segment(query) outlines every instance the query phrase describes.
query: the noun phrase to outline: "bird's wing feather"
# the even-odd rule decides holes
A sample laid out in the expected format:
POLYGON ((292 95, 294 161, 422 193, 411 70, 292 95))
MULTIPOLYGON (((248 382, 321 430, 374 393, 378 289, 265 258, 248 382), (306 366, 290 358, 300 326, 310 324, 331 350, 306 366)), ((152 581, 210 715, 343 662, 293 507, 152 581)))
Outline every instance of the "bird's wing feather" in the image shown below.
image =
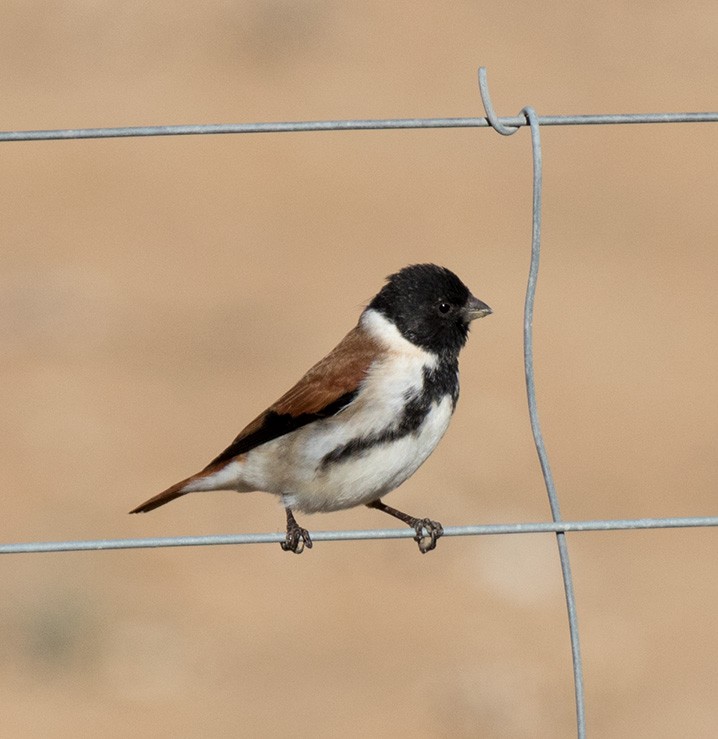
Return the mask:
POLYGON ((348 405, 355 397, 371 365, 381 351, 380 345, 359 325, 349 332, 333 350, 315 365, 289 390, 265 411, 244 428, 230 445, 205 468, 203 472, 220 466, 237 456, 310 423, 336 414, 348 405))

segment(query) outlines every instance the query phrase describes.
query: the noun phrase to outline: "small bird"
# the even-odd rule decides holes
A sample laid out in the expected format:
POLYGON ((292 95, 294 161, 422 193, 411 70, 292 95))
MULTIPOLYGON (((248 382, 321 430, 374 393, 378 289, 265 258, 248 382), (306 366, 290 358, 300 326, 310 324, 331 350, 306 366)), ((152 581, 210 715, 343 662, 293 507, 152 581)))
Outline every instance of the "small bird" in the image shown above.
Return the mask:
POLYGON ((449 269, 432 264, 414 264, 388 277, 385 285, 362 312, 357 325, 294 386, 240 432, 232 443, 200 472, 176 484, 133 509, 131 513, 147 512, 191 492, 226 490, 241 492, 264 491, 280 496, 286 511, 286 539, 280 544, 283 550, 298 553, 313 546, 309 532, 298 525, 293 513, 331 512, 362 505, 388 513, 412 527, 421 553, 432 551, 443 532, 441 524, 426 518, 416 518, 384 504, 381 498, 407 480, 431 454, 447 429, 459 396, 458 355, 466 342, 471 321, 491 313, 489 306, 474 297, 462 281, 449 269))

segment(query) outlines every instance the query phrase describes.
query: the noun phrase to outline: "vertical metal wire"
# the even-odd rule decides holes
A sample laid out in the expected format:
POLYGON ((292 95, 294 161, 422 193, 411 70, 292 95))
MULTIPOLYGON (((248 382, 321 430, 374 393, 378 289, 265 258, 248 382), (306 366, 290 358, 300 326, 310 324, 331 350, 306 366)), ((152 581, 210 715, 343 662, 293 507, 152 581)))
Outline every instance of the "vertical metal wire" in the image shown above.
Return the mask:
MULTIPOLYGON (((542 193, 542 154, 538 120, 534 108, 528 107, 522 111, 529 122, 532 140, 533 164, 533 217, 531 258, 524 313, 524 360, 527 394, 531 427, 548 495, 553 521, 561 521, 560 507, 539 422, 536 399, 533 360, 533 333, 532 329, 535 295, 540 255, 542 193)), ((584 739, 586 731, 585 722, 585 696, 576 603, 565 531, 558 531, 556 535, 566 599, 572 652, 578 737, 584 739)))
MULTIPOLYGON (((532 237, 531 256, 524 311, 523 339, 524 343, 524 364, 530 424, 549 500, 549 504, 554 522, 561 521, 560 507, 540 426, 536 400, 533 360, 533 319, 535 296, 540 257, 542 190, 542 155, 538 117, 532 107, 526 107, 521 112, 525 117, 531 129, 533 169, 532 237)), ((556 535, 568 614, 573 668, 577 725, 578 739, 585 739, 585 696, 575 595, 565 531, 557 531, 556 535)), ((490 96, 485 67, 480 67, 479 72, 479 87, 487 118, 494 129, 505 137, 514 134, 519 128, 504 125, 495 114, 490 96)))

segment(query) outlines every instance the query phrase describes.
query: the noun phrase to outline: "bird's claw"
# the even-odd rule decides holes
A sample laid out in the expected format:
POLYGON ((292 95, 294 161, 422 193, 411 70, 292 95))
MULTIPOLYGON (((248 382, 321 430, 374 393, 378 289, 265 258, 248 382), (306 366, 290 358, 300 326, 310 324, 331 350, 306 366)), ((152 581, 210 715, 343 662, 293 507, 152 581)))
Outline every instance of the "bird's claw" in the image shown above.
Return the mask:
POLYGON ((309 532, 295 523, 292 525, 288 525, 285 540, 279 544, 283 551, 290 551, 296 554, 301 554, 305 547, 311 549, 313 545, 309 532))
POLYGON ((422 554, 429 552, 436 548, 437 541, 444 533, 443 527, 440 523, 427 518, 417 520, 413 527, 416 533, 414 539, 418 544, 419 549, 422 554))

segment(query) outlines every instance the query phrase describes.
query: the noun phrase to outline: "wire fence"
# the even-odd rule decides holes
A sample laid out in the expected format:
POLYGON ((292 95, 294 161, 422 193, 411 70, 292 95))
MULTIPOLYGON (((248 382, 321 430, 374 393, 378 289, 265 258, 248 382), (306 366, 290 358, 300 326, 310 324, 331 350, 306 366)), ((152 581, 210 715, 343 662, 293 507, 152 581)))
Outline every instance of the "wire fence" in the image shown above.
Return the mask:
MULTIPOLYGON (((539 130, 543 126, 688 123, 718 123, 718 112, 540 116, 530 107, 524 108, 518 116, 500 118, 495 113, 491 102, 485 68, 479 71, 479 88, 487 117, 353 120, 122 127, 0 132, 0 142, 118 138, 129 137, 340 131, 404 129, 492 128, 504 136, 513 135, 519 128, 528 126, 531 132, 533 167, 533 195, 531 259, 524 311, 524 362, 530 423, 547 491, 552 518, 552 522, 518 523, 445 527, 444 536, 477 536, 484 535, 552 533, 556 535, 567 606, 575 689, 577 735, 581 739, 586 735, 585 696, 576 604, 566 534, 574 532, 706 527, 718 527, 718 516, 574 521, 562 521, 558 498, 541 432, 535 391, 532 329, 533 309, 540 253, 542 181, 542 154, 539 130)), ((0 554, 22 554, 172 547, 277 543, 285 540, 283 532, 227 535, 14 543, 0 544, 0 554)), ((345 541, 412 538, 417 536, 412 529, 312 531, 313 541, 345 541)))
MULTIPOLYGON (((285 532, 236 534, 119 539, 108 539, 18 543, 0 544, 0 554, 29 554, 132 549, 280 543, 285 541, 285 532)), ((717 517, 655 518, 517 523, 453 526, 444 527, 443 537, 590 532, 684 528, 718 527, 717 517)), ((346 530, 329 531, 311 530, 312 541, 345 541, 368 540, 413 539, 416 535, 412 528, 396 529, 346 530)))
MULTIPOLYGON (((462 118, 424 118, 365 120, 342 120, 250 123, 242 124, 211 124, 98 128, 21 131, 0 131, 0 142, 23 141, 86 139, 194 135, 315 132, 328 131, 354 131, 403 129, 492 128, 488 118, 466 117, 462 118)), ((538 116, 539 126, 551 126, 685 123, 718 122, 718 112, 689 112, 684 113, 630 114, 572 115, 538 116)), ((498 122, 508 127, 523 127, 529 125, 525 116, 497 118, 498 122)))

